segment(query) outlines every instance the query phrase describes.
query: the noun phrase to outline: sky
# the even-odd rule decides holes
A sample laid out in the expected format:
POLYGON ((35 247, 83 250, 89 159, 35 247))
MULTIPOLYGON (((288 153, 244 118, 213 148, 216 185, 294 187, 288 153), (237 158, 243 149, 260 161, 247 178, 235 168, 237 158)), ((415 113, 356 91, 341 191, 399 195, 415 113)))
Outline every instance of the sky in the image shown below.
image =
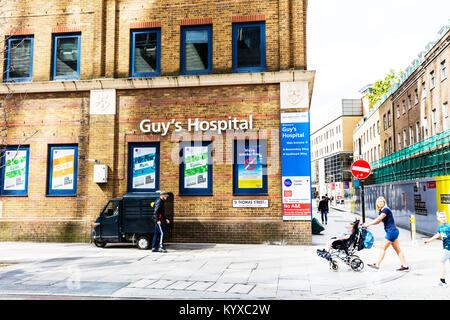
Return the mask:
POLYGON ((435 39, 441 27, 450 23, 450 0, 309 0, 307 18, 307 69, 316 71, 311 107, 311 132, 315 131, 340 115, 342 99, 361 99, 359 90, 368 84, 384 78, 391 68, 396 71, 405 70, 430 41, 435 39))

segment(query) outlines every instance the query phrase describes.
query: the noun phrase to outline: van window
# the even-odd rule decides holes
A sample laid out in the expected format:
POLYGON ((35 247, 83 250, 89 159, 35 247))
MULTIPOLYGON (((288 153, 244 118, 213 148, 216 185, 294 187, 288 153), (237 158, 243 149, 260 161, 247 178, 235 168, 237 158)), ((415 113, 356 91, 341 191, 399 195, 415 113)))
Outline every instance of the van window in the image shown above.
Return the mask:
POLYGON ((105 216, 108 217, 114 216, 118 215, 119 211, 119 202, 117 201, 110 201, 107 206, 107 207, 104 212, 105 216))

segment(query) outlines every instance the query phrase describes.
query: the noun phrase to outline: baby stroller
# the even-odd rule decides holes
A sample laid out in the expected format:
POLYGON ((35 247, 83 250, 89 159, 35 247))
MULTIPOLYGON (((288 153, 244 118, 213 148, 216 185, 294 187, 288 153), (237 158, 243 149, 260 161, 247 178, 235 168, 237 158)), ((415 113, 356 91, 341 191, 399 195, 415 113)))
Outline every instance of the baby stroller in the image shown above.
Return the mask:
POLYGON ((324 250, 317 250, 317 254, 321 257, 325 258, 329 261, 330 269, 334 271, 339 271, 339 266, 337 262, 337 258, 341 260, 349 266, 353 271, 358 272, 364 270, 364 263, 359 256, 355 255, 356 252, 364 249, 364 245, 363 234, 366 230, 358 227, 359 225, 359 220, 354 221, 354 230, 356 230, 350 237, 349 239, 341 241, 335 245, 334 244, 328 253, 324 250))

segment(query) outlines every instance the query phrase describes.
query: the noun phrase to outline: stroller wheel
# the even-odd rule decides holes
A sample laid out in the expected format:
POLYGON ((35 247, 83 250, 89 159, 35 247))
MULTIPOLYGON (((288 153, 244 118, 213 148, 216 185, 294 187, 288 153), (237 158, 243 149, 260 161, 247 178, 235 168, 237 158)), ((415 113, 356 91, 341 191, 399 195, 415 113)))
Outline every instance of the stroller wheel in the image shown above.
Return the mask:
POLYGON ((350 262, 350 266, 352 270, 358 272, 363 270, 364 268, 364 262, 357 256, 352 256, 350 262))
POLYGON ((332 259, 331 259, 329 263, 330 267, 330 269, 334 271, 338 271, 339 267, 339 266, 336 260, 332 259))

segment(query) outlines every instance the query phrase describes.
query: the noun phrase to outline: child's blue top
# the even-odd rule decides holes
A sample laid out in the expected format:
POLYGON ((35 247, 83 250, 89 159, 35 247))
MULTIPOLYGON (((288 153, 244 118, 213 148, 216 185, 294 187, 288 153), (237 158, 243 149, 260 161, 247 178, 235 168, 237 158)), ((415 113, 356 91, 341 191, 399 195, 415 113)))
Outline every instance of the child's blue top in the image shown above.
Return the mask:
POLYGON ((387 208, 382 209, 382 211, 378 213, 381 214, 383 213, 386 214, 386 218, 385 216, 382 221, 384 224, 384 228, 386 232, 396 230, 397 228, 394 221, 393 215, 390 209, 386 207, 387 208))
POLYGON ((440 233, 443 241, 443 245, 444 249, 449 250, 450 250, 450 224, 448 223, 444 224, 446 225, 440 225, 437 232, 440 233))

